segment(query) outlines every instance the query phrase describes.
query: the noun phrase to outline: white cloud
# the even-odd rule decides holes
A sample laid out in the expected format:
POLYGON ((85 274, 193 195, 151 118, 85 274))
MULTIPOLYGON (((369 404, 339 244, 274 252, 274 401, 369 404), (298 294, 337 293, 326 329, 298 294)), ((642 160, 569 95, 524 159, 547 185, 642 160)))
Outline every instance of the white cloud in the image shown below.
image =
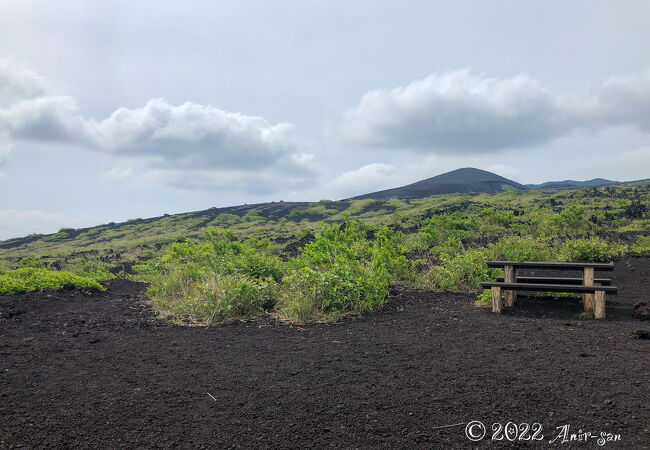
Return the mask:
POLYGON ((300 154, 313 145, 293 135, 293 125, 286 123, 272 124, 263 118, 224 111, 214 107, 191 103, 175 106, 157 98, 147 103, 144 107, 135 109, 121 108, 99 123, 86 122, 87 133, 94 141, 94 146, 126 156, 153 156, 174 166, 228 168, 253 170, 280 163, 294 166, 300 163, 300 154))
POLYGON ((135 109, 121 108, 100 122, 80 116, 75 100, 69 97, 57 96, 48 96, 18 102, 5 109, 0 109, 0 128, 13 138, 27 140, 71 143, 128 157, 148 157, 158 165, 172 165, 176 167, 225 168, 253 170, 279 164, 285 165, 288 171, 299 167, 310 158, 303 150, 314 150, 315 144, 296 137, 293 133, 293 125, 287 123, 273 124, 262 118, 224 111, 214 107, 190 103, 174 106, 161 99, 150 100, 144 107, 135 109))
MULTIPOLYGON (((249 185, 252 190, 273 189, 284 184, 293 187, 320 175, 320 170, 314 159, 316 144, 295 135, 293 125, 289 123, 272 123, 261 117, 226 111, 212 106, 193 103, 173 105, 162 99, 153 99, 140 108, 119 108, 103 121, 82 117, 75 100, 69 96, 37 95, 35 97, 19 100, 0 110, 0 133, 15 140, 56 142, 71 144, 128 158, 138 159, 142 170, 164 171, 166 176, 156 178, 174 185, 195 188, 211 189, 220 185, 249 185), (193 177, 186 172, 191 169, 201 171, 202 176, 193 177)), ((12 84, 29 86, 35 76, 30 72, 13 71, 12 84), (19 75, 24 77, 22 84, 19 75)), ((124 178, 125 174, 112 171, 104 175, 109 179, 124 178)))
POLYGON ((21 64, 18 64, 8 59, 0 58, 0 104, 6 102, 37 97, 45 94, 49 88, 49 84, 45 79, 21 64))
POLYGON ((371 192, 383 189, 392 182, 396 181, 398 173, 397 169, 393 164, 375 163, 362 166, 358 169, 345 172, 326 183, 323 190, 336 198, 347 197, 364 193, 371 192))
POLYGON ((650 69, 641 73, 607 78, 595 92, 592 103, 603 121, 609 123, 634 126, 646 132, 650 131, 650 69))
POLYGON ((332 132, 345 144, 380 147, 440 154, 463 154, 491 152, 506 149, 530 147, 546 143, 579 129, 597 130, 605 126, 630 125, 650 131, 650 70, 639 75, 609 78, 591 96, 579 99, 553 93, 526 74, 504 79, 490 78, 465 69, 442 74, 434 74, 405 86, 392 89, 371 91, 362 97, 358 106, 347 111, 332 132))
POLYGON ((0 132, 4 132, 8 136, 16 140, 24 140, 71 143, 76 144, 93 144, 92 127, 93 122, 84 120, 78 113, 78 108, 73 98, 65 96, 43 96, 14 103, 8 107, 0 110, 0 132))

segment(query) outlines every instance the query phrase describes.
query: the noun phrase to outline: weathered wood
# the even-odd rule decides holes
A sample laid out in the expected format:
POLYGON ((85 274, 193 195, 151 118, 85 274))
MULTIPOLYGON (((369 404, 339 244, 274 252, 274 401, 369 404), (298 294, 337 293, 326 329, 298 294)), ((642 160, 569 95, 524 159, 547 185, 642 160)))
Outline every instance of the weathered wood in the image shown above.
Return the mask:
MULTIPOLYGON (((583 270, 583 285, 588 286, 594 285, 594 268, 590 267, 585 267, 583 270)), ((594 305, 594 293, 589 292, 583 294, 583 298, 584 310, 586 312, 593 311, 594 305)))
POLYGON ((605 292, 600 290, 596 291, 594 301, 594 317, 597 319, 601 319, 605 318, 605 292))
MULTIPOLYGON (((504 278, 505 282, 510 283, 515 283, 515 271, 514 267, 510 265, 506 265, 504 268, 504 278)), ((507 307, 512 307, 514 304, 516 292, 512 290, 504 290, 504 305, 507 307)))
POLYGON ((595 270, 610 271, 614 270, 614 263, 594 263, 572 262, 548 262, 528 261, 524 262, 510 261, 487 261, 488 267, 495 268, 502 268, 508 265, 518 268, 562 269, 583 269, 587 267, 597 269, 595 270))
POLYGON ((484 289, 495 287, 499 287, 505 290, 506 289, 521 291, 560 292, 585 293, 595 293, 598 289, 610 294, 617 294, 617 287, 613 286, 602 286, 568 285, 548 284, 526 283, 485 282, 484 282, 481 284, 484 289))
POLYGON ((501 288, 496 286, 491 288, 492 300, 492 312, 499 313, 503 312, 502 311, 502 307, 501 288))
MULTIPOLYGON (((516 282, 523 283, 553 284, 566 285, 583 285, 583 277, 575 278, 553 277, 522 276, 516 274, 516 282)), ((603 278, 594 278, 594 285, 598 285, 607 286, 611 285, 611 279, 603 278)), ((504 277, 499 277, 495 280, 498 282, 504 282, 504 277)))

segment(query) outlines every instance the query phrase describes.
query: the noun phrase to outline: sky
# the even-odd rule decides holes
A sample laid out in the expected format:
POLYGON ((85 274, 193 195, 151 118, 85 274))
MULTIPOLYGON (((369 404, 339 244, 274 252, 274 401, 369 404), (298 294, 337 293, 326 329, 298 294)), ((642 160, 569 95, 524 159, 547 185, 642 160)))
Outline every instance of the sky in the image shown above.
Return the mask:
POLYGON ((304 0, 286 1, 60 1, 0 0, 0 239, 179 212, 265 201, 338 199, 403 185, 461 167, 479 167, 523 183, 601 177, 620 181, 650 178, 650 2, 643 0, 550 2, 545 0, 373 1, 304 0))

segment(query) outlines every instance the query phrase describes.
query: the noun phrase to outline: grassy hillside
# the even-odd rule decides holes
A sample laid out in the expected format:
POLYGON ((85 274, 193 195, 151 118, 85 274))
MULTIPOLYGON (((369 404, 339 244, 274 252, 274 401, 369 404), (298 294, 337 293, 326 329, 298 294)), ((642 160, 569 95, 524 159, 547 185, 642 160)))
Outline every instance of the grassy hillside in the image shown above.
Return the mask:
POLYGON ((543 217, 557 214, 569 206, 581 205, 586 208, 585 214, 596 227, 599 233, 646 232, 650 230, 650 218, 644 208, 650 208, 650 180, 611 186, 580 188, 568 190, 538 190, 475 194, 443 194, 421 199, 368 199, 314 202, 277 202, 222 208, 211 208, 206 210, 144 219, 135 219, 121 223, 111 223, 82 229, 63 229, 54 234, 30 236, 0 241, 0 260, 13 260, 27 256, 37 257, 96 252, 112 253, 116 252, 140 254, 154 251, 169 243, 195 237, 202 237, 207 227, 229 228, 239 239, 253 236, 266 237, 279 244, 289 244, 318 229, 321 222, 341 222, 347 217, 358 218, 367 223, 388 225, 410 233, 419 229, 422 221, 436 214, 455 211, 478 214, 487 207, 509 212, 522 233, 543 217))

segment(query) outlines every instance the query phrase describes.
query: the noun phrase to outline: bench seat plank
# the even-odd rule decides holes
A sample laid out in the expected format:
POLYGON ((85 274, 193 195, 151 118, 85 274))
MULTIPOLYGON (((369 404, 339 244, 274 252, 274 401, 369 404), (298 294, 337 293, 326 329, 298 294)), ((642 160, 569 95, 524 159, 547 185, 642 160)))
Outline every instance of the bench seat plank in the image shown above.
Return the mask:
POLYGON ((482 287, 487 288, 498 287, 504 290, 533 291, 565 292, 586 293, 594 293, 598 291, 606 292, 610 294, 616 294, 617 290, 617 287, 611 286, 598 286, 594 285, 590 286, 578 285, 565 285, 553 284, 531 283, 516 283, 494 282, 483 282, 482 287))
MULTIPOLYGON (((520 283, 554 284, 565 285, 580 285, 584 282, 582 278, 547 277, 523 276, 517 276, 517 282, 520 283)), ((603 278, 597 278, 593 281, 598 285, 608 286, 611 285, 611 279, 603 278)), ((505 282, 504 277, 498 277, 496 282, 505 282)))
POLYGON ((487 261, 487 266, 493 268, 502 268, 506 266, 511 266, 515 268, 525 268, 548 269, 576 269, 593 268, 597 270, 610 271, 614 270, 614 263, 600 263, 566 262, 544 262, 528 261, 524 262, 510 261, 487 261))

